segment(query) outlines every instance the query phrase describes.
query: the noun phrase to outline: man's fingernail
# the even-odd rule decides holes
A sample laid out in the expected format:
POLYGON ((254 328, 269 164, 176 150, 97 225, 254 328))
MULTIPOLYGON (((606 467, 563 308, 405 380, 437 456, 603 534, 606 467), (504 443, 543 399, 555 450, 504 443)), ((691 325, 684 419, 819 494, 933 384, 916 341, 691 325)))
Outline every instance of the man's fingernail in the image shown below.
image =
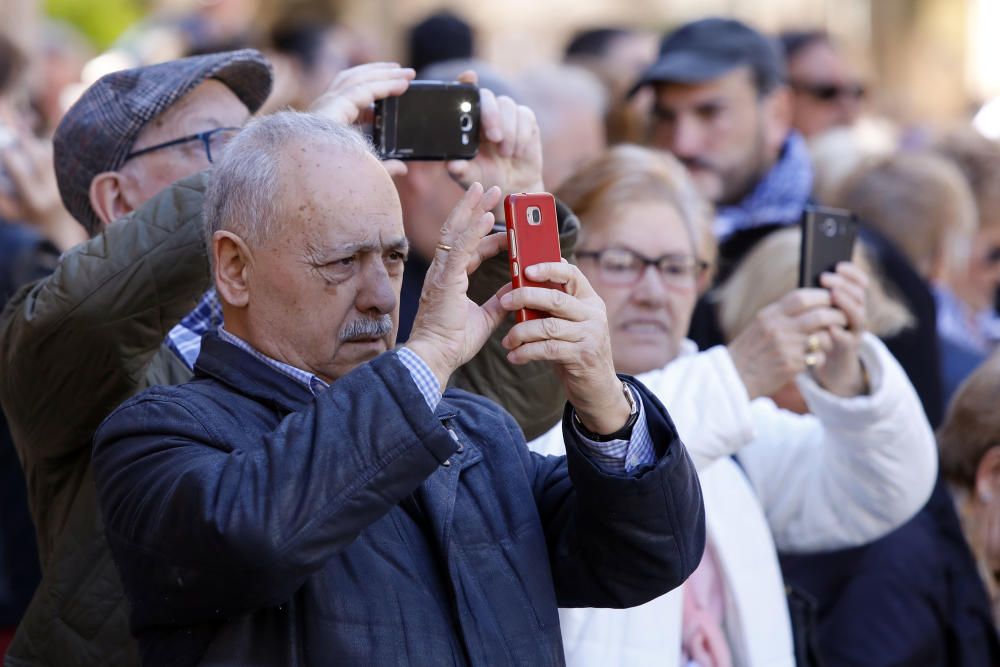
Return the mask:
POLYGON ((501 301, 502 305, 507 306, 512 305, 513 297, 511 293, 508 293, 501 297, 501 301))
POLYGON ((527 277, 532 278, 536 278, 540 276, 540 268, 534 265, 532 265, 525 268, 525 273, 527 277))
POLYGON ((503 135, 501 131, 496 128, 488 130, 487 135, 490 140, 495 143, 499 143, 503 139, 503 135))

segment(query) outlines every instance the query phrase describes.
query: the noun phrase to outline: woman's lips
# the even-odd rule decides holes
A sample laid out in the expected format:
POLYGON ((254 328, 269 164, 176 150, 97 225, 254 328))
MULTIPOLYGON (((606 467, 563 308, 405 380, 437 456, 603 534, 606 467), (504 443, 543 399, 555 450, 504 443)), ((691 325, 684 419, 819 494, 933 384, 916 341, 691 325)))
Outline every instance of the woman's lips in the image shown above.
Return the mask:
POLYGON ((666 323, 656 320, 650 320, 646 319, 640 320, 628 320, 619 327, 621 330, 629 333, 641 335, 663 335, 667 333, 669 329, 666 323))

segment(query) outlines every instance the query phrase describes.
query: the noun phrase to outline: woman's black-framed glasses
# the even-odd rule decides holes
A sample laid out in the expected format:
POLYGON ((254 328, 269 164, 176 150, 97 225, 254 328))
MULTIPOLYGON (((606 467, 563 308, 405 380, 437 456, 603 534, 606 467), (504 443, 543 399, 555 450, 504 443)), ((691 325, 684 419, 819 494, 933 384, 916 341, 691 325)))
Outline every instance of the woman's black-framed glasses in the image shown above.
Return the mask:
POLYGON ((653 266, 664 281, 669 284, 680 287, 690 286, 708 267, 708 263, 691 256, 682 254, 667 254, 657 258, 649 258, 627 248, 613 247, 598 251, 578 251, 576 257, 595 259, 602 276, 607 283, 622 286, 634 285, 641 278, 647 266, 653 266))
POLYGON ((154 145, 126 154, 125 161, 156 151, 196 141, 201 141, 209 163, 213 163, 215 158, 219 157, 228 141, 241 131, 241 128, 231 127, 221 127, 154 145))

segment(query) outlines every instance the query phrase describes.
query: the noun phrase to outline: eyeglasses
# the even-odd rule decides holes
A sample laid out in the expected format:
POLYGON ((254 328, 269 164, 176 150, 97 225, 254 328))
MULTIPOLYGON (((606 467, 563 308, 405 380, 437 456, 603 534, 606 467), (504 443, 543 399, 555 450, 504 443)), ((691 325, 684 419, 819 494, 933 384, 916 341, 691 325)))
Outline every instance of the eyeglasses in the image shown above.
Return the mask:
POLYGON ((215 157, 220 157, 226 144, 241 131, 241 128, 229 127, 223 127, 195 134, 147 147, 130 153, 125 157, 125 161, 150 153, 164 149, 196 141, 201 141, 209 163, 213 163, 215 157))
POLYGON ((708 263, 689 255, 669 254, 654 259, 648 258, 626 248, 614 247, 598 251, 578 251, 576 257, 595 259, 604 281, 611 285, 628 286, 637 283, 648 266, 655 267, 661 278, 668 284, 679 287, 690 287, 698 276, 708 268, 708 263))
POLYGON ((847 84, 842 86, 835 84, 817 84, 801 82, 790 82, 790 85, 794 90, 805 93, 820 101, 827 102, 831 102, 843 98, 854 101, 859 101, 865 97, 866 93, 865 85, 859 84, 847 84))

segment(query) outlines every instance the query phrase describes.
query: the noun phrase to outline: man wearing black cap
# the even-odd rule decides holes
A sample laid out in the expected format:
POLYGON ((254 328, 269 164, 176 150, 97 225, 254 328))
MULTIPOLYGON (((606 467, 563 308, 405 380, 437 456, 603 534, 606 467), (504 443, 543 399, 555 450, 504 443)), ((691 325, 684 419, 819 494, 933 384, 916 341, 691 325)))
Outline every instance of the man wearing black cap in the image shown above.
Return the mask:
MULTIPOLYGON (((719 243, 717 279, 723 281, 756 242, 776 228, 798 223, 812 193, 813 173, 804 139, 792 127, 792 106, 781 53, 777 43, 736 20, 712 18, 686 24, 663 39, 659 60, 648 68, 632 90, 653 85, 655 98, 650 130, 650 143, 673 153, 688 167, 703 195, 716 204, 715 235, 719 243)), ((892 244, 869 228, 862 228, 862 238, 874 252, 886 279, 907 297, 907 305, 916 315, 917 327, 894 336, 885 343, 904 368, 916 388, 932 425, 940 423, 942 405, 933 299, 912 268, 892 244)), ((689 336, 704 348, 724 342, 711 308, 703 299, 696 308, 689 336)))
POLYGON ((209 299, 188 316, 208 286, 207 263, 201 236, 202 175, 225 143, 263 103, 271 90, 271 69, 259 52, 249 50, 180 60, 111 74, 94 84, 68 113, 54 135, 55 166, 63 204, 94 238, 64 255, 54 274, 16 295, 0 322, 0 397, 25 471, 44 575, 6 658, 6 665, 131 665, 139 662, 128 632, 126 601, 104 540, 90 469, 90 442, 97 425, 119 403, 148 385, 178 382, 190 375, 186 355, 197 354, 191 347, 218 314, 218 305, 209 299))
POLYGON ((651 84, 656 92, 649 138, 653 145, 670 151, 687 166, 702 193, 717 206, 716 235, 720 242, 720 268, 722 272, 746 249, 746 237, 755 239, 766 230, 798 221, 811 192, 812 174, 804 142, 790 127, 790 102, 784 80, 784 64, 778 48, 771 40, 736 20, 710 18, 685 25, 663 39, 659 59, 647 69, 632 91, 651 84))

